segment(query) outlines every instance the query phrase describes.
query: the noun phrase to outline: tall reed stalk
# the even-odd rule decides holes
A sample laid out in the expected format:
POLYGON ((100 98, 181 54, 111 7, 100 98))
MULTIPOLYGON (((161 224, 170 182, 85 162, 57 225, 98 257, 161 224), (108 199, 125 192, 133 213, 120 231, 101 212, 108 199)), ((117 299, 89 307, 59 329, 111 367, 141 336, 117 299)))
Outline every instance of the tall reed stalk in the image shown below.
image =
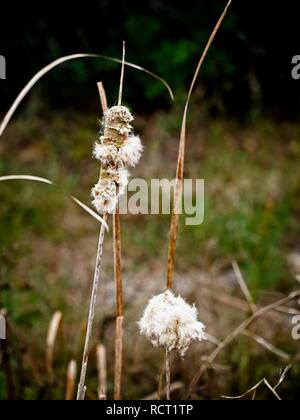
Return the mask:
MULTIPOLYGON (((84 349, 82 363, 80 378, 77 394, 77 400, 84 400, 86 393, 86 385, 85 385, 87 369, 89 357, 89 352, 92 339, 92 331, 96 305, 97 301, 98 292, 101 276, 102 257, 103 251, 103 247, 105 235, 106 228, 102 223, 100 230, 98 244, 96 261, 94 277, 89 311, 87 329, 84 349)), ((107 216, 106 214, 102 216, 106 222, 107 216)))
MULTIPOLYGON (((232 0, 229 0, 214 29, 201 56, 192 80, 185 105, 183 114, 180 137, 178 157, 176 173, 176 180, 174 192, 174 200, 170 226, 168 255, 166 287, 169 290, 173 289, 174 285, 174 273, 176 249, 180 216, 180 205, 182 198, 184 174, 185 153, 186 143, 187 119, 190 102, 200 71, 211 46, 226 15, 232 0)), ((165 358, 166 370, 167 394, 167 400, 170 395, 170 356, 168 353, 165 358)), ((159 394, 161 391, 159 388, 159 394)))
MULTIPOLYGON (((101 277, 101 272, 103 249, 104 242, 106 229, 104 224, 102 224, 100 230, 97 251, 95 270, 89 312, 87 329, 84 349, 82 363, 80 378, 77 394, 77 400, 85 400, 86 388, 85 383, 88 363, 89 355, 89 351, 92 339, 92 331, 99 286, 101 277)), ((106 96, 105 91, 101 82, 98 83, 98 87, 101 105, 103 114, 107 111, 107 100, 106 96)), ((107 223, 108 218, 107 214, 103 214, 103 220, 107 223)), ((100 179, 101 177, 101 169, 100 171, 100 179)))
MULTIPOLYGON (((123 362, 123 323, 124 319, 123 314, 123 290, 122 267, 122 256, 121 233, 121 228, 119 208, 119 204, 118 203, 113 215, 113 238, 114 260, 114 275, 116 295, 116 320, 115 343, 115 367, 114 390, 114 400, 121 400, 122 396, 122 384, 123 362)), ((119 93, 118 106, 122 105, 123 86, 124 82, 125 58, 125 41, 123 44, 123 53, 121 75, 119 93)))
MULTIPOLYGON (((117 401, 121 399, 121 390, 123 363, 123 290, 122 275, 121 252, 121 231, 119 209, 119 205, 117 205, 113 214, 113 238, 114 260, 114 273, 116 292, 116 321, 115 344, 115 384, 114 397, 117 401)), ((101 272, 101 265, 103 249, 103 245, 105 236, 105 229, 101 225, 98 247, 95 272, 91 299, 89 313, 87 331, 83 356, 81 373, 77 396, 77 400, 84 400, 86 391, 85 383, 87 370, 89 352, 92 336, 92 330, 100 280, 101 272)), ((118 101, 119 108, 122 103, 125 63, 125 41, 123 44, 123 53, 118 101)), ((105 91, 102 83, 98 83, 98 87, 103 113, 104 115, 108 109, 105 91)), ((102 217, 107 222, 108 215, 106 212, 102 217)), ((100 181, 102 175, 100 170, 100 181)))

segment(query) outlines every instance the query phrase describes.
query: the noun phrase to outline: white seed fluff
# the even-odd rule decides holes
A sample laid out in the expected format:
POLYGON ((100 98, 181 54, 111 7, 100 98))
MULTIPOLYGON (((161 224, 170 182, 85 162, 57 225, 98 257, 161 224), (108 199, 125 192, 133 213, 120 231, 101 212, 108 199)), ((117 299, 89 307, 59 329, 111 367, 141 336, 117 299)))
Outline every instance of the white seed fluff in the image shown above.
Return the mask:
POLYGON ((205 326, 197 320, 198 313, 196 307, 186 303, 184 299, 179 296, 175 297, 173 293, 169 290, 164 293, 154 297, 149 301, 142 318, 139 322, 140 333, 148 337, 148 338, 155 347, 162 347, 169 351, 176 350, 183 357, 187 351, 192 341, 201 341, 206 339, 205 326))
POLYGON ((94 147, 93 156, 98 160, 104 165, 109 164, 107 163, 115 162, 118 158, 118 149, 114 145, 108 144, 101 144, 97 142, 96 142, 94 147))
POLYGON ((123 168, 119 168, 118 171, 118 182, 117 180, 119 191, 119 195, 123 195, 125 192, 129 182, 129 179, 130 175, 127 169, 123 168))
POLYGON ((121 148, 119 152, 119 157, 125 166, 134 167, 137 165, 140 160, 143 151, 143 147, 140 138, 137 136, 130 136, 125 142, 123 146, 121 148))

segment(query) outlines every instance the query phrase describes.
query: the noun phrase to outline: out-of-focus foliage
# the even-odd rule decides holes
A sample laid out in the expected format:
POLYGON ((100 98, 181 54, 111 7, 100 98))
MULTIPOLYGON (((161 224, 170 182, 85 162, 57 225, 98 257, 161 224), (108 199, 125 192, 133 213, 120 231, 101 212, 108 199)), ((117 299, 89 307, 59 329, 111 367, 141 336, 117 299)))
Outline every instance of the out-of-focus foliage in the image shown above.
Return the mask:
MULTIPOLYGON (((6 107, 26 81, 40 68, 57 57, 76 52, 92 52, 120 56, 122 40, 126 39, 128 59, 151 69, 167 79, 179 95, 186 89, 199 56, 225 4, 225 0, 214 2, 210 0, 191 0, 187 2, 166 0, 151 0, 143 2, 107 0, 91 0, 87 2, 61 2, 51 1, 37 2, 30 0, 24 2, 8 1, 1 5, 0 52, 7 57, 7 81, 0 84, 1 100, 0 111, 4 111, 6 107)), ((202 97, 213 114, 234 114, 245 115, 266 110, 276 116, 296 118, 299 111, 299 86, 291 77, 291 57, 297 53, 297 23, 296 2, 275 3, 252 0, 233 0, 232 6, 205 64, 202 75, 202 97)), ((94 109, 98 106, 94 83, 103 79, 114 101, 119 69, 117 65, 93 60, 82 60, 74 63, 69 63, 54 71, 34 90, 46 101, 57 107, 73 107, 79 110, 94 109)), ((131 70, 126 75, 126 99, 143 111, 169 105, 163 86, 144 75, 131 70)))

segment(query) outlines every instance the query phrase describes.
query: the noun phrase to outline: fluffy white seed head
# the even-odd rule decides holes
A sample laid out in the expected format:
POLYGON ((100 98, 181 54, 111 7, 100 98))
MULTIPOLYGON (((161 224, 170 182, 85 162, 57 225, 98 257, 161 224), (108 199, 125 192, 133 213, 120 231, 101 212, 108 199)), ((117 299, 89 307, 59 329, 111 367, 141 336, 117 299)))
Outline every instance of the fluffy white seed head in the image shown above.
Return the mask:
POLYGON ((120 148, 119 153, 119 157, 122 162, 125 166, 131 167, 135 167, 138 163, 140 160, 143 151, 143 147, 140 138, 137 136, 132 136, 128 137, 123 146, 120 148))
POLYGON ((169 351, 176 350, 183 357, 193 341, 201 341, 206 339, 205 326, 197 320, 198 313, 196 307, 186 303, 184 299, 179 296, 175 297, 173 293, 169 291, 152 298, 149 302, 142 318, 139 322, 140 332, 147 337, 155 347, 163 347, 169 351))
POLYGON ((92 190, 92 196, 93 200, 92 204, 99 213, 113 213, 116 207, 118 202, 117 193, 117 189, 115 183, 109 179, 101 179, 95 186, 92 190))
POLYGON ((127 168, 135 166, 140 159, 143 148, 140 139, 132 134, 133 128, 130 124, 134 119, 129 110, 123 106, 114 106, 105 112, 103 123, 103 133, 98 142, 95 143, 93 156, 101 162, 101 173, 100 180, 92 191, 93 203, 98 212, 103 213, 107 212, 112 213, 116 207, 119 196, 125 193, 129 180, 129 173, 127 168))

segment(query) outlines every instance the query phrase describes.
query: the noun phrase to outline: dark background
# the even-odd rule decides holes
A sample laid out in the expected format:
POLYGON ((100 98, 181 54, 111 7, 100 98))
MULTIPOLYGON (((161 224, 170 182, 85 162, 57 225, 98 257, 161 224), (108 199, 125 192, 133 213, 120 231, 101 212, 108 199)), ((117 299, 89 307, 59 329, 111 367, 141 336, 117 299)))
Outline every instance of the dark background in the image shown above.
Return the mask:
MULTIPOLYGON (((91 0, 83 2, 53 1, 35 2, 31 0, 24 2, 6 2, 1 5, 0 52, 7 60, 7 81, 1 81, 0 88, 1 101, 0 112, 4 112, 15 96, 33 74, 52 60, 64 55, 81 52, 97 53, 120 57, 122 41, 127 40, 127 59, 150 69, 166 79, 179 96, 188 86, 199 56, 224 6, 226 1, 196 0, 183 1, 159 0, 141 1, 91 0)), ((208 109, 213 115, 218 114, 227 116, 244 117, 258 112, 280 119, 297 119, 300 109, 300 83, 291 79, 291 57, 300 53, 298 30, 298 9, 296 1, 276 2, 249 0, 233 0, 231 9, 205 64, 201 78, 202 96, 208 109)), ((51 73, 35 88, 34 93, 45 103, 58 108, 69 107, 80 111, 97 109, 98 99, 95 93, 95 83, 102 78, 110 92, 114 92, 119 70, 117 65, 94 59, 84 59, 76 62, 65 64, 51 73)), ((144 112, 167 107, 169 103, 162 86, 139 72, 129 70, 126 76, 126 100, 144 112)))

